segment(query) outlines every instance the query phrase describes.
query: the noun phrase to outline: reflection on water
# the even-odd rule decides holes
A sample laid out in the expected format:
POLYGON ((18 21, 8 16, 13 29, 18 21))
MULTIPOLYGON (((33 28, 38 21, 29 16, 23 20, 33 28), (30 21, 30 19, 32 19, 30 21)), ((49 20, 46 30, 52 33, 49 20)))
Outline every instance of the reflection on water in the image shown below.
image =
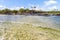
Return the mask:
MULTIPOLYGON (((0 22, 7 22, 7 21, 10 22, 17 22, 15 23, 22 22, 34 24, 36 25, 37 24, 43 26, 51 27, 58 28, 60 29, 60 16, 29 16, 17 15, 0 15, 0 22)), ((0 24, 1 26, 1 23, 0 24)))

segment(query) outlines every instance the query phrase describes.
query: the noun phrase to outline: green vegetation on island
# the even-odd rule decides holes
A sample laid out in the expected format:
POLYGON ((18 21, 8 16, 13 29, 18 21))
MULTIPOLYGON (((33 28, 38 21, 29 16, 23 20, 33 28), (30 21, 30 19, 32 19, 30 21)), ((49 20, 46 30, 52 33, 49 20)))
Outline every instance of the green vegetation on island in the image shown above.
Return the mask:
POLYGON ((27 8, 28 9, 21 8, 18 10, 14 10, 6 9, 0 10, 0 14, 9 15, 47 15, 45 16, 51 15, 55 15, 59 16, 60 15, 60 11, 53 11, 55 10, 49 11, 37 10, 31 10, 27 8))

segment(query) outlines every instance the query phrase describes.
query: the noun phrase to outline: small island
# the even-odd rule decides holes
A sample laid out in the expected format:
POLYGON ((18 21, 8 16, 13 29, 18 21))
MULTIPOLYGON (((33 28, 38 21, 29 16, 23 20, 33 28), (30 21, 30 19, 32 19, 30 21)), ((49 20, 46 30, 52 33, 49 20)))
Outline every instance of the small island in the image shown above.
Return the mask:
POLYGON ((60 11, 56 11, 56 10, 49 11, 37 10, 32 10, 34 9, 31 10, 27 8, 26 9, 22 8, 21 8, 18 10, 11 10, 7 8, 6 9, 0 10, 0 14, 3 15, 31 15, 44 16, 60 16, 60 11))

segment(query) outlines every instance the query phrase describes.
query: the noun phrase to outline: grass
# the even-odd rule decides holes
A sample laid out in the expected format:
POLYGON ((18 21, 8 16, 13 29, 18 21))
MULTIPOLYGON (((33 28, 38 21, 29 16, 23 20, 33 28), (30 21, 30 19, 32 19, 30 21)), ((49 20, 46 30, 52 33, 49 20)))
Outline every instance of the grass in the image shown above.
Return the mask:
POLYGON ((9 24, 8 22, 8 26, 5 22, 4 25, 7 25, 7 28, 0 28, 0 32, 1 36, 0 34, 1 38, 0 40, 60 40, 60 30, 52 29, 52 28, 40 27, 42 26, 37 27, 30 24, 20 24, 16 23, 12 24, 11 23, 9 24))

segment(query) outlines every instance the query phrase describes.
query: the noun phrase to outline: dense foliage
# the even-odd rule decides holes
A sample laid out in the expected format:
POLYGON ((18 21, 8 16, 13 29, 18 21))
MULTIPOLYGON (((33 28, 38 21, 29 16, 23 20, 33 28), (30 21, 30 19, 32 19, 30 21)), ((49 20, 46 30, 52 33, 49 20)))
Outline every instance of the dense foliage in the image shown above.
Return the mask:
POLYGON ((11 15, 22 15, 33 14, 34 15, 35 14, 39 15, 43 14, 47 15, 52 14, 56 15, 60 15, 60 11, 45 11, 37 10, 33 10, 21 8, 22 9, 17 10, 13 10, 7 9, 0 10, 0 14, 4 14, 11 15))

